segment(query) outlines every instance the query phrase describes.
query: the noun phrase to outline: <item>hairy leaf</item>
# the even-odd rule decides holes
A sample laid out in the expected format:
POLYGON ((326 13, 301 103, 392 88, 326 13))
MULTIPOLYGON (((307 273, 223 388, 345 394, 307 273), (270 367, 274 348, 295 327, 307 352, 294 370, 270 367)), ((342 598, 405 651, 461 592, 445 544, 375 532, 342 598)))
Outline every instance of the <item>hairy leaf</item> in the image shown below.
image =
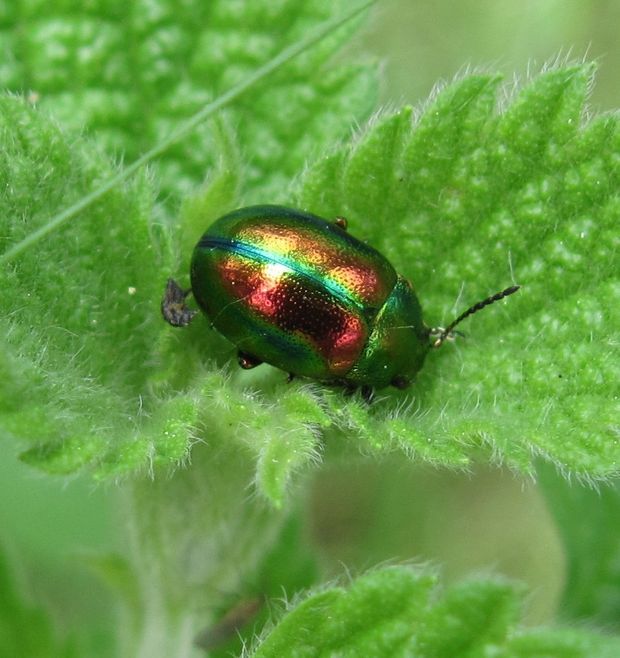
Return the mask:
POLYGON ((77 644, 71 640, 60 639, 55 631, 53 622, 49 614, 45 609, 26 600, 18 590, 4 552, 0 552, 0 645, 3 656, 36 656, 42 658, 78 658, 77 644))
MULTIPOLYGON (((265 158, 277 148, 277 138, 270 139, 260 122, 241 121, 232 132, 230 120, 222 116, 209 130, 216 167, 210 173, 206 192, 184 208, 185 221, 174 235, 152 220, 154 194, 146 175, 129 185, 119 185, 63 225, 53 222, 66 209, 118 174, 106 161, 101 148, 67 135, 39 111, 10 96, 0 106, 0 154, 3 163, 0 232, 5 250, 26 244, 2 271, 0 368, 3 376, 0 427, 30 444, 22 458, 52 473, 70 473, 87 464, 100 476, 119 475, 186 460, 190 446, 201 437, 197 427, 228 437, 231 424, 218 425, 218 386, 227 390, 228 379, 218 368, 205 373, 205 356, 213 355, 225 363, 231 348, 214 353, 209 347, 218 340, 204 323, 182 338, 162 322, 158 308, 165 281, 176 269, 174 252, 181 246, 183 264, 197 236, 212 219, 236 202, 242 178, 247 191, 251 185, 239 172, 245 162, 238 153, 258 138, 265 158), (52 228, 44 239, 23 243, 48 222, 52 228)), ((226 401, 235 424, 245 404, 256 409, 238 435, 242 450, 246 443, 257 457, 257 482, 274 504, 280 505, 291 474, 317 455, 317 427, 327 425, 324 413, 304 394, 291 387, 279 408, 241 390, 226 401)), ((346 89, 347 110, 359 118, 370 108, 369 67, 319 69, 352 30, 347 26, 319 43, 279 75, 271 75, 273 86, 288 98, 290 109, 298 107, 295 85, 301 78, 307 82, 300 92, 304 109, 314 117, 303 137, 308 140, 316 131, 317 145, 333 130, 342 131, 343 119, 337 111, 331 119, 323 114, 334 111, 323 95, 332 94, 336 105, 345 101, 336 93, 346 89)), ((77 91, 86 78, 68 75, 64 69, 90 65, 79 54, 84 25, 109 12, 121 31, 127 28, 125 5, 111 9, 103 2, 83 10, 90 18, 85 22, 75 19, 79 11, 60 22, 46 20, 56 9, 50 4, 36 22, 50 56, 45 98, 62 117, 62 103, 75 104, 84 100, 77 91), (66 56, 56 63, 52 54, 66 56)), ((321 2, 301 5, 253 5, 255 30, 270 32, 281 20, 291 41, 306 39, 306 30, 334 10, 321 2)), ((230 3, 211 3, 212 28, 234 44, 233 55, 248 47, 246 14, 230 3)), ((280 177, 287 168, 298 170, 300 156, 288 127, 281 136, 288 149, 270 163, 270 172, 280 177)), ((219 79, 211 94, 233 81, 221 79, 221 39, 205 39, 202 53, 219 79)), ((31 11, 26 2, 20 15, 10 12, 2 18, 8 35, 19 23, 15 44, 29 34, 31 11)), ((253 70, 282 46, 270 36, 237 73, 253 70)), ((19 70, 32 84, 40 70, 26 75, 38 49, 24 47, 19 70)), ((179 12, 169 10, 153 23, 159 25, 180 20, 179 12)), ((164 181, 178 189, 179 172, 161 171, 164 181)), ((146 126, 149 118, 136 115, 127 129, 135 136, 135 120, 146 126)), ((280 107, 277 95, 263 94, 272 108, 280 107)), ((133 93, 140 88, 133 80, 122 93, 133 93)), ((144 74, 143 63, 123 63, 120 68, 135 66, 144 74)), ((105 79, 87 77, 90 85, 103 84, 105 79)), ((298 119, 287 113, 280 127, 298 119)), ((261 180, 267 188, 270 178, 262 169, 261 180)), ((170 67, 182 67, 182 61, 169 61, 170 67)), ((98 46, 105 46, 105 25, 98 46)), ((123 59, 129 51, 122 48, 116 55, 123 59)), ((258 88, 252 102, 261 103, 258 88)), ((247 109, 257 118, 256 107, 247 109)))
POLYGON ((620 631, 620 535, 618 528, 620 517, 620 487, 617 481, 612 485, 603 484, 597 490, 566 481, 548 468, 540 468, 540 479, 543 490, 546 494, 552 511, 565 545, 568 565, 565 589, 560 611, 565 619, 586 624, 596 623, 602 627, 615 632, 620 631))
MULTIPOLYGON (((78 2, 23 0, 8 5, 1 18, 0 41, 4 63, 0 68, 0 87, 25 95, 54 114, 68 126, 87 129, 111 152, 122 153, 129 162, 177 129, 179 122, 250 74, 286 46, 300 40, 310 29, 350 6, 342 0, 328 3, 323 0, 263 2, 152 0, 78 2)), ((360 104, 370 113, 375 99, 373 67, 363 62, 334 64, 332 58, 354 29, 348 25, 248 95, 226 113, 226 122, 233 126, 246 158, 245 167, 250 185, 256 188, 256 194, 276 195, 299 170, 310 153, 318 152, 347 132, 351 123, 359 119, 360 104)), ((176 145, 165 154, 157 166, 162 182, 162 198, 167 202, 194 188, 219 159, 213 126, 202 125, 191 140, 176 145)))
MULTIPOLYGON (((164 239, 161 254, 154 249, 148 217, 152 195, 145 179, 108 195, 76 222, 55 232, 5 273, 3 352, 5 428, 36 443, 25 458, 51 471, 68 472, 94 461, 101 475, 125 473, 153 463, 179 462, 196 439, 227 434, 235 422, 235 439, 255 453, 259 490, 279 505, 292 473, 317 457, 320 434, 356 436, 363 449, 388 450, 398 444, 410 455, 437 464, 463 466, 475 459, 492 459, 531 474, 533 455, 542 455, 564 470, 591 479, 616 474, 620 442, 618 422, 618 361, 611 356, 617 340, 617 280, 618 134, 616 117, 583 118, 591 66, 558 68, 541 74, 497 112, 497 76, 473 75, 446 87, 416 116, 408 109, 378 117, 350 143, 335 149, 306 170, 296 189, 297 204, 325 216, 348 215, 353 233, 380 248, 417 287, 429 326, 445 324, 461 307, 517 280, 523 287, 519 295, 469 320, 468 337, 430 354, 410 395, 387 392, 372 406, 334 392, 258 377, 260 396, 243 389, 246 377, 221 375, 235 348, 211 333, 202 317, 182 335, 162 326, 157 313, 158 290, 170 271, 171 256, 164 239)), ((106 171, 96 150, 81 144, 78 149, 58 129, 14 99, 4 100, 4 235, 9 244, 19 240, 44 216, 87 193, 106 171)), ((182 224, 184 253, 202 218, 212 218, 237 197, 241 179, 234 169, 241 160, 228 128, 220 121, 217 130, 222 159, 203 198, 188 206, 182 224)))
MULTIPOLYGON (((160 260, 149 234, 152 192, 145 176, 128 186, 115 189, 72 224, 56 232, 0 272, 3 293, 0 305, 3 368, 9 375, 3 381, 4 394, 1 421, 4 430, 27 439, 35 446, 27 458, 51 471, 69 472, 105 453, 109 445, 126 447, 123 438, 133 436, 142 412, 147 383, 154 369, 152 348, 160 328, 155 311, 160 292, 157 271, 160 260)), ((97 149, 71 140, 58 127, 16 98, 0 98, 0 177, 3 193, 0 197, 0 231, 5 245, 16 242, 55 210, 72 203, 113 171, 97 149)))
POLYGON ((246 654, 255 658, 266 658, 285 655, 294 658, 320 656, 364 656, 370 658, 388 656, 418 656, 422 658, 494 656, 521 658, 533 656, 560 657, 612 656, 620 647, 619 640, 575 631, 530 631, 519 628, 519 602, 516 590, 508 584, 491 580, 466 582, 442 592, 431 575, 405 567, 388 567, 359 577, 347 587, 331 587, 310 595, 291 608, 276 627, 265 635, 254 651, 246 654))
MULTIPOLYGON (((386 447, 395 442, 417 456, 441 463, 461 465, 477 457, 504 462, 527 473, 533 472, 532 456, 541 455, 563 469, 591 479, 617 474, 620 461, 619 395, 620 363, 613 355, 618 339, 620 296, 617 219, 620 206, 620 133, 615 115, 584 119, 584 102, 591 79, 592 69, 584 64, 544 72, 496 112, 497 77, 475 75, 443 88, 419 116, 406 109, 379 117, 351 143, 335 150, 306 171, 298 193, 298 203, 326 216, 346 215, 351 233, 380 248, 415 285, 429 326, 444 325, 470 304, 517 281, 523 288, 518 294, 470 319, 462 327, 468 336, 431 353, 411 392, 409 402, 396 407, 393 399, 373 407, 360 435, 386 447)), ((355 427, 347 408, 334 410, 345 427, 355 427)))

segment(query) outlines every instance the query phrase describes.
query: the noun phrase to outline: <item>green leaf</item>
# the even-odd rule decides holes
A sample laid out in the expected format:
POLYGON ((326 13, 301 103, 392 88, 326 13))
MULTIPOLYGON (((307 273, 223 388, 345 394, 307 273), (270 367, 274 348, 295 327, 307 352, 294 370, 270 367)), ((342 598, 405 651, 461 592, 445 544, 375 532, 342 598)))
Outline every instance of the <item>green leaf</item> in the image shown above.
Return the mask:
MULTIPOLYGON (((54 0, 42 4, 37 0, 24 0, 2 12, 3 65, 0 69, 0 87, 25 95, 60 119, 65 126, 88 130, 111 153, 122 153, 128 163, 175 131, 181 121, 249 75, 288 45, 301 41, 316 26, 351 7, 343 0, 328 3, 323 0, 258 2, 159 0, 155 3, 132 4, 115 0, 100 0, 86 4, 54 0)), ((263 85, 227 111, 225 121, 234 126, 246 159, 244 167, 257 194, 281 197, 291 177, 299 171, 311 151, 318 152, 346 133, 358 116, 360 103, 370 112, 376 98, 374 68, 363 62, 334 64, 332 59, 355 27, 349 24, 263 85)), ((199 126, 192 140, 174 145, 156 166, 162 182, 162 196, 169 205, 194 188, 219 160, 212 125, 199 126)))
MULTIPOLYGON (((221 615, 223 602, 235 604, 249 597, 273 594, 267 585, 278 588, 270 576, 278 577, 278 570, 267 564, 266 556, 291 534, 280 534, 289 517, 289 513, 274 509, 247 489, 255 466, 252 456, 241 450, 235 440, 214 437, 207 445, 197 445, 193 451, 191 467, 177 470, 172 477, 136 480, 126 487, 122 508, 131 537, 131 558, 129 572, 137 585, 138 605, 132 587, 129 600, 136 631, 123 637, 124 649, 120 655, 159 657, 189 655, 194 638, 211 628, 221 615)), ((284 568, 282 585, 296 584, 293 570, 284 568)), ((287 548, 299 557, 302 552, 293 544, 287 548)), ((281 546, 283 560, 291 559, 281 546)))
POLYGON ((9 564, 6 558, 4 551, 0 551, 0 644, 2 655, 7 656, 35 656, 42 658, 77 658, 78 654, 76 646, 72 641, 59 639, 50 616, 46 610, 27 601, 18 590, 9 564))
MULTIPOLYGON (((0 145, 3 168, 0 230, 9 266, 1 275, 4 294, 1 307, 0 369, 3 373, 0 428, 30 444, 23 460, 53 473, 70 473, 89 464, 99 478, 153 469, 153 465, 182 463, 205 427, 211 442, 228 441, 231 423, 238 424, 238 413, 250 405, 257 413, 248 415, 247 432, 239 432, 239 448, 249 447, 258 462, 256 481, 275 505, 281 505, 291 475, 317 456, 318 428, 329 423, 322 409, 304 392, 293 386, 282 397, 282 406, 274 412, 273 402, 239 389, 235 396, 228 396, 227 376, 218 368, 205 373, 205 355, 214 354, 211 345, 219 345, 221 365, 227 362, 230 349, 203 323, 180 339, 162 321, 158 310, 164 282, 180 266, 185 266, 196 237, 209 222, 236 204, 241 186, 249 187, 239 146, 268 135, 259 122, 243 121, 243 138, 231 130, 231 117, 220 116, 209 129, 214 166, 204 191, 185 204, 182 221, 174 232, 152 221, 154 191, 144 173, 132 184, 123 183, 140 162, 146 162, 170 144, 171 125, 163 140, 125 170, 109 166, 99 147, 66 134, 34 108, 12 97, 2 99, 0 107, 0 145), (231 411, 228 424, 218 424, 219 405, 223 400, 231 411)), ((303 136, 309 139, 316 130, 317 145, 333 130, 344 131, 343 118, 334 112, 325 94, 330 94, 359 118, 369 109, 369 66, 321 68, 353 28, 342 25, 361 11, 356 8, 308 30, 334 9, 321 1, 316 5, 254 6, 256 30, 264 31, 283 21, 292 45, 260 67, 245 65, 244 89, 270 73, 273 84, 298 110, 297 93, 316 120, 303 136), (298 63, 290 59, 312 46, 298 63), (280 78, 273 72, 288 62, 280 78), (345 100, 335 94, 346 88, 345 100)), ((62 28, 44 14, 36 28, 45 33, 51 53, 65 53, 67 61, 50 63, 46 100, 80 104, 83 78, 53 73, 83 63, 78 55, 85 24, 71 15, 62 28), (74 90, 61 92, 62 84, 74 90)), ((242 51, 247 45, 238 33, 249 36, 244 14, 231 13, 231 3, 212 3, 214 26, 242 51)), ((207 39, 201 53, 221 79, 220 40, 207 39)), ((296 118, 284 117, 287 168, 298 169, 300 155, 287 125, 296 118)), ((225 93, 182 125, 195 125, 213 108, 220 107, 240 91, 225 93)), ((275 41, 255 60, 262 63, 282 45, 275 41)), ((284 152, 270 166, 273 173, 282 177, 284 152)), ((125 7, 118 6, 118 30, 126 30, 125 7)), ((164 23, 180 20, 179 12, 167 12, 164 23)), ((25 47, 22 74, 26 73, 31 52, 25 47)), ((275 137, 261 153, 268 155, 277 146, 275 137)), ((5 25, 17 25, 17 16, 9 12, 5 25)), ((140 88, 132 82, 125 91, 133 93, 140 88)), ((28 3, 19 19, 31 15, 28 3)), ((269 175, 261 170, 261 179, 266 185, 269 175)), ((262 98, 257 88, 253 103, 262 98)))
MULTIPOLYGON (((160 289, 157 272, 160 258, 151 239, 152 190, 144 175, 127 186, 115 189, 81 216, 79 221, 54 233, 42 244, 25 252, 16 264, 2 270, 1 363, 9 378, 4 379, 2 429, 27 439, 35 445, 26 458, 52 471, 70 472, 95 458, 122 436, 133 436, 142 412, 147 383, 153 371, 152 348, 160 328, 156 313, 160 289)), ((17 242, 48 215, 89 191, 100 179, 113 173, 98 149, 67 137, 60 129, 17 98, 0 98, 0 180, 4 193, 0 198, 0 231, 5 245, 17 242)))
POLYGON ((317 580, 317 569, 316 558, 312 553, 307 541, 299 513, 293 513, 287 520, 275 542, 256 569, 256 575, 244 586, 242 591, 235 592, 234 596, 226 597, 226 604, 215 616, 215 623, 204 627, 197 636, 193 644, 210 651, 209 656, 225 658, 241 654, 243 646, 249 644, 271 616, 271 607, 277 607, 284 594, 289 598, 314 585, 317 580))
POLYGON ((620 643, 617 637, 608 637, 585 631, 577 631, 569 629, 561 630, 536 630, 511 638, 505 655, 510 658, 579 658, 583 657, 608 658, 615 658, 620 650, 620 643))
POLYGON ((519 601, 515 588, 505 583, 491 580, 465 582, 444 592, 440 591, 435 578, 426 573, 399 566, 385 568, 359 577, 347 587, 332 587, 312 594, 292 607, 249 655, 253 658, 332 656, 349 657, 418 656, 422 658, 496 656, 515 658, 540 656, 555 657, 610 656, 620 648, 620 640, 574 631, 526 631, 518 627, 519 601))
MULTIPOLYGON (((533 473, 532 455, 542 455, 567 472, 594 479, 616 474, 620 441, 617 398, 618 364, 610 355, 616 341, 618 284, 614 256, 618 240, 614 227, 618 203, 618 131, 615 117, 598 117, 585 124, 582 115, 592 67, 576 66, 548 71, 531 82, 500 112, 496 113, 497 76, 471 76, 444 88, 417 117, 408 109, 379 116, 349 144, 343 144, 308 168, 296 185, 297 204, 327 216, 348 215, 353 233, 379 247, 416 286, 430 325, 443 324, 455 314, 455 296, 469 303, 509 284, 513 276, 524 286, 519 295, 469 320, 467 338, 431 354, 409 395, 386 391, 372 407, 334 391, 301 383, 286 384, 273 372, 226 375, 235 348, 210 331, 203 317, 182 334, 162 325, 157 312, 159 293, 174 259, 170 236, 149 224, 152 194, 146 178, 116 189, 69 226, 59 229, 6 273, 1 366, 6 373, 3 427, 34 444, 24 458, 50 471, 66 473, 93 462, 102 477, 186 460, 192 443, 201 438, 214 444, 233 439, 256 459, 255 480, 261 493, 280 506, 293 475, 318 458, 321 437, 346 436, 364 450, 383 451, 399 446, 413 458, 461 468, 478 459, 504 462, 525 473, 533 473)), ((112 177, 95 148, 72 140, 14 98, 4 100, 4 198, 2 235, 15 243, 47 215, 89 192, 99 177, 112 177)), ((204 193, 187 203, 176 239, 183 247, 182 264, 202 218, 213 218, 249 188, 237 170, 242 158, 225 118, 215 125, 222 158, 204 193)), ((317 63, 310 54, 292 68, 299 70, 317 63)))
POLYGON ((526 473, 533 473, 532 455, 541 455, 564 470, 592 479, 618 474, 620 459, 619 395, 620 363, 613 356, 620 324, 617 215, 620 207, 620 134, 616 116, 603 116, 584 121, 584 100, 591 82, 592 66, 558 68, 539 75, 498 113, 494 112, 498 82, 495 76, 472 76, 449 85, 416 117, 409 108, 379 117, 351 143, 338 148, 307 170, 298 190, 297 203, 327 217, 346 215, 350 232, 378 247, 415 286, 430 326, 443 325, 470 304, 516 281, 523 286, 519 294, 470 319, 463 327, 467 337, 430 354, 406 402, 400 394, 370 408, 371 419, 360 422, 358 407, 333 410, 342 426, 386 449, 396 443, 416 457, 444 464, 463 465, 474 459, 501 461, 526 473))
POLYGON ((548 467, 539 469, 540 481, 549 503, 565 545, 568 563, 565 589, 560 612, 565 619, 586 624, 594 623, 613 632, 620 632, 620 534, 618 530, 620 519, 620 485, 602 485, 597 490, 566 482, 548 467))
POLYGON ((397 656, 409 640, 419 618, 427 605, 428 595, 433 585, 433 579, 428 577, 416 577, 405 569, 394 568, 370 574, 359 579, 347 590, 340 588, 329 588, 311 595, 287 614, 251 655, 258 658, 287 655, 293 657, 301 656, 336 655, 344 656, 363 655, 370 657, 390 655, 397 656))

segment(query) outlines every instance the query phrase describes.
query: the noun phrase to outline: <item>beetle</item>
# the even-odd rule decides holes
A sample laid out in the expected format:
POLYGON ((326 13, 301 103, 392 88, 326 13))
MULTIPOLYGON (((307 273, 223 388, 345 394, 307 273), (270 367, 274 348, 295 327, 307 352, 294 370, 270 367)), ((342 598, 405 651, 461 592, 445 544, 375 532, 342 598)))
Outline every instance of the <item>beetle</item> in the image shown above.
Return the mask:
POLYGON ((289 378, 301 376, 342 385, 351 391, 361 387, 364 398, 370 398, 373 390, 391 385, 402 390, 409 386, 432 348, 437 348, 454 335, 454 329, 465 318, 490 304, 516 292, 520 286, 512 286, 473 305, 444 328, 430 328, 423 321, 421 306, 411 284, 401 276, 381 253, 348 233, 346 220, 340 216, 331 221, 303 211, 276 205, 256 205, 235 210, 216 220, 201 237, 193 251, 190 270, 191 288, 185 291, 173 280, 169 279, 161 308, 164 318, 173 326, 187 326, 197 312, 187 307, 186 300, 190 292, 214 327, 237 347, 239 365, 247 370, 265 362, 289 373, 289 378))

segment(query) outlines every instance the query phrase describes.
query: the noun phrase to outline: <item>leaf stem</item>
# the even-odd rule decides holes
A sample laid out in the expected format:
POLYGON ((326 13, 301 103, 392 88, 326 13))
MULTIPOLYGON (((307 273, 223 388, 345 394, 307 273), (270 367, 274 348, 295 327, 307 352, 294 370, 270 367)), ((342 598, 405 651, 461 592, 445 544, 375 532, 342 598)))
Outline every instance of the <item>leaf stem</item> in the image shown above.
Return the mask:
POLYGON ((302 39, 286 48, 273 58, 254 71, 251 75, 234 86, 214 101, 206 105, 163 140, 92 192, 83 197, 77 202, 55 216, 38 229, 31 233, 0 256, 0 264, 8 263, 25 250, 62 225, 103 196, 120 183, 126 180, 139 169, 186 136, 197 126, 218 111, 238 98, 264 78, 370 7, 377 0, 370 0, 326 22, 302 39))

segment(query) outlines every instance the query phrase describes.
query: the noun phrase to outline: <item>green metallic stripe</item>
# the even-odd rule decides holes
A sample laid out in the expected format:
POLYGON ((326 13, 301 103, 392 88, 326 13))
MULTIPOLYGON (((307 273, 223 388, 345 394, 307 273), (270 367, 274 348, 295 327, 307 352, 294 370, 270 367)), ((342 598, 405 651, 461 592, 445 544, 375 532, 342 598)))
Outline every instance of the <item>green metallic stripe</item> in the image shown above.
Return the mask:
POLYGON ((369 308, 348 293, 347 289, 342 286, 329 277, 321 275, 317 276, 314 269, 300 264, 298 260, 284 257, 260 248, 249 246, 242 242, 232 239, 204 236, 198 244, 198 248, 216 248, 253 259, 265 264, 273 263, 284 266, 297 274, 304 276, 318 285, 326 288, 332 295, 346 306, 352 304, 363 318, 369 314, 369 308))

